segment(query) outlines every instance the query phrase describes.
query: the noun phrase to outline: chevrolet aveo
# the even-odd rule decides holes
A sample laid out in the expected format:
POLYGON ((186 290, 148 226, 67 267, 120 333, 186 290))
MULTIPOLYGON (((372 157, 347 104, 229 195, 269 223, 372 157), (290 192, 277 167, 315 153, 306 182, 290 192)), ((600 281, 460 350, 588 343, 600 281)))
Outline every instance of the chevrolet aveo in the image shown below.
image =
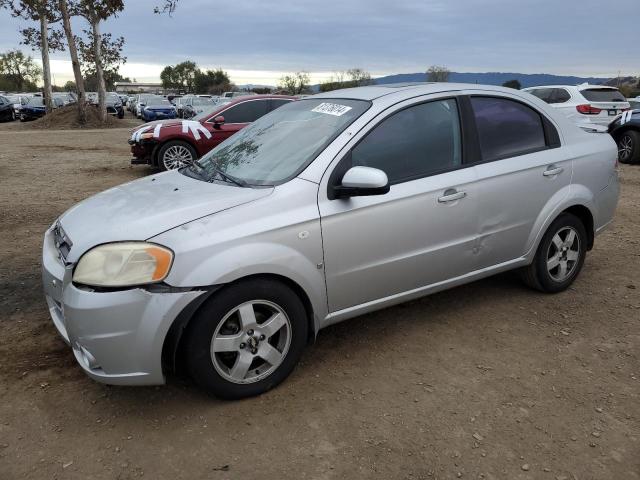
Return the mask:
POLYGON ((282 106, 231 137, 192 165, 118 186, 89 198, 64 213, 44 235, 43 279, 46 298, 55 327, 72 349, 80 366, 91 378, 111 384, 144 385, 164 383, 165 375, 179 367, 207 391, 222 398, 240 398, 265 392, 286 378, 320 329, 343 320, 507 270, 519 268, 526 283, 543 292, 560 292, 573 283, 597 234, 612 221, 619 194, 616 145, 608 135, 583 132, 560 113, 529 94, 506 88, 445 83, 361 87, 317 95, 282 106))

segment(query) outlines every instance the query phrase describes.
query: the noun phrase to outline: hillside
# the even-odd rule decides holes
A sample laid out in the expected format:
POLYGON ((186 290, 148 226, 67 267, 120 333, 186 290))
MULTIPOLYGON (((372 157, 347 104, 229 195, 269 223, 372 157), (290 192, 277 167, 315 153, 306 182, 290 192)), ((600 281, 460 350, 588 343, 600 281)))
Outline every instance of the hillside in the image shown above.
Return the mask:
MULTIPOLYGON (((494 85, 500 85, 509 80, 516 79, 520 82, 523 88, 526 87, 542 85, 563 84, 575 85, 581 83, 601 84, 610 80, 609 78, 566 76, 561 76, 549 74, 533 74, 511 73, 498 72, 472 73, 451 72, 448 82, 471 83, 494 85)), ((404 82, 422 82, 426 81, 426 73, 411 73, 409 74, 398 74, 381 77, 375 79, 375 84, 384 84, 404 82)))

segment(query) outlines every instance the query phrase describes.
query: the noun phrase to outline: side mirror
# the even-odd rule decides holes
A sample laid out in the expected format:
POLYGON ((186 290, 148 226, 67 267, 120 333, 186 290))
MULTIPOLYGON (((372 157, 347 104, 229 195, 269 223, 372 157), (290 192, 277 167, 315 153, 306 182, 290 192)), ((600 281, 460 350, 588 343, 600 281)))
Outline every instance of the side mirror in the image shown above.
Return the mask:
POLYGON ((213 119, 214 127, 214 128, 218 128, 225 123, 225 119, 224 116, 220 115, 218 115, 213 119))
POLYGON ((388 193, 390 189, 388 178, 385 172, 375 168, 360 166, 356 166, 349 169, 344 175, 342 179, 341 184, 333 188, 334 198, 347 198, 357 196, 382 195, 388 193))

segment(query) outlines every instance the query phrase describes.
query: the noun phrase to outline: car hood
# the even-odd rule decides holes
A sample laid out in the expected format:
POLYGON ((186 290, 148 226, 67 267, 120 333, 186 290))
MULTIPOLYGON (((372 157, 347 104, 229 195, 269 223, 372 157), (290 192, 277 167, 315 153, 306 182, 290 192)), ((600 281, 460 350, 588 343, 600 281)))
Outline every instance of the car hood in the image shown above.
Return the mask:
POLYGON ((72 244, 67 260, 75 263, 82 254, 94 246, 108 242, 145 240, 190 221, 268 196, 274 188, 243 188, 225 184, 210 183, 188 177, 176 170, 151 176, 115 187, 95 195, 77 204, 62 215, 59 220, 62 227, 72 244))

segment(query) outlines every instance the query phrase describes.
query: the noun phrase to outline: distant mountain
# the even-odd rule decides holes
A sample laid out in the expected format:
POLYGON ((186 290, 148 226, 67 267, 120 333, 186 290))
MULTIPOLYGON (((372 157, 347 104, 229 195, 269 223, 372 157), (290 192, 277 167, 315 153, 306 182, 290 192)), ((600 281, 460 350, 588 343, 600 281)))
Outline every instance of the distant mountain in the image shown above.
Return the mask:
MULTIPOLYGON (((532 86, 562 84, 574 85, 582 83, 601 84, 610 80, 609 78, 591 77, 563 76, 547 74, 530 74, 497 72, 475 73, 450 72, 449 81, 455 83, 464 83, 496 85, 501 85, 508 80, 517 79, 521 84, 523 88, 532 86)), ((384 84, 410 82, 422 82, 426 81, 426 73, 410 73, 408 74, 397 74, 377 78, 374 80, 376 84, 384 84)))

